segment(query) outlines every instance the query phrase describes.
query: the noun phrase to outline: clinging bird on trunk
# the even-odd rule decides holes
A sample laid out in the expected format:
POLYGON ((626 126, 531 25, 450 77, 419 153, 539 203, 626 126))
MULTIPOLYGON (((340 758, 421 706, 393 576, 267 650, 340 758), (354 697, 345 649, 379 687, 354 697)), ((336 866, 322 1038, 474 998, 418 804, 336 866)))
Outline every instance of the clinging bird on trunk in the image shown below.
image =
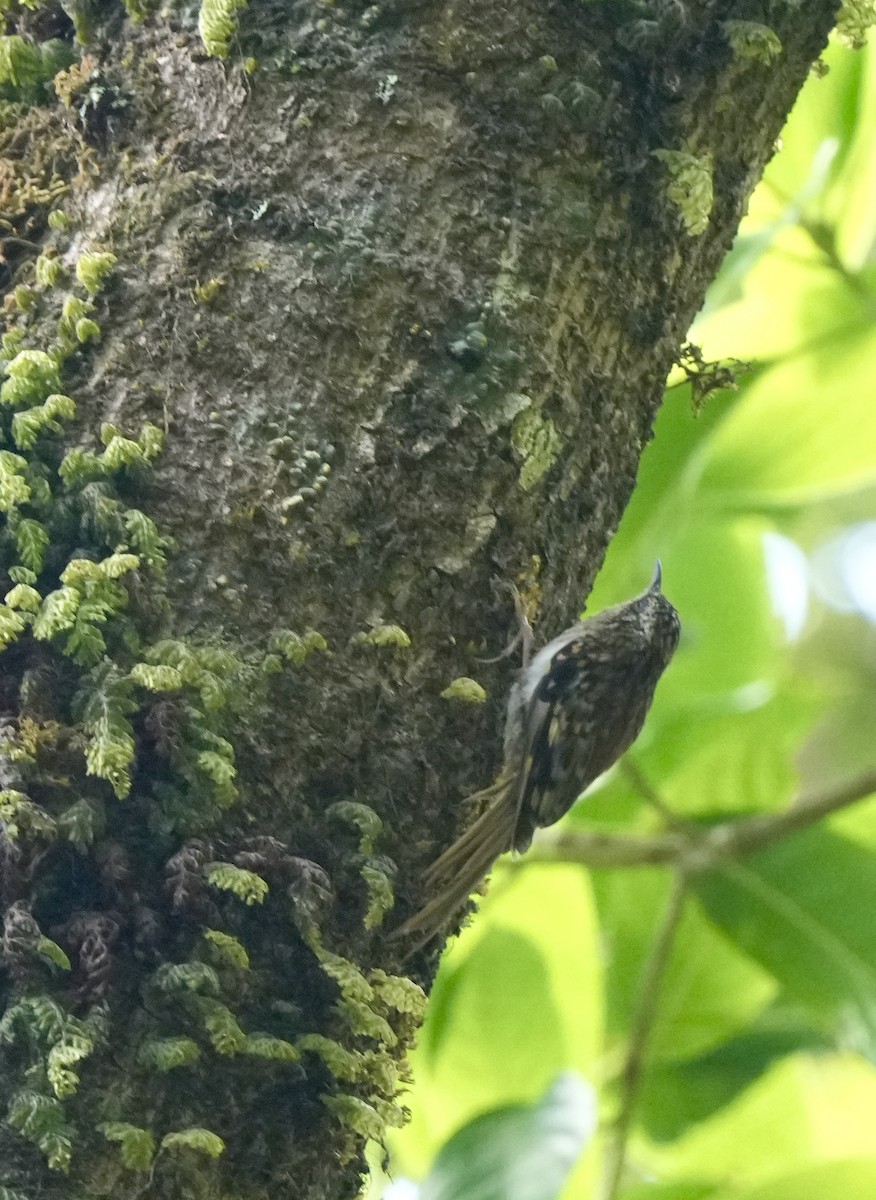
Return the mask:
POLYGON ((661 569, 659 561, 651 585, 642 595, 574 624, 525 661, 509 698, 504 741, 504 764, 497 783, 470 798, 474 801, 490 801, 489 807, 426 871, 423 882, 433 898, 393 934, 393 939, 416 935, 412 949, 428 942, 459 908, 504 851, 526 851, 536 829, 555 823, 568 811, 579 795, 629 748, 641 730, 658 681, 677 647, 680 629, 678 613, 661 592, 661 569))

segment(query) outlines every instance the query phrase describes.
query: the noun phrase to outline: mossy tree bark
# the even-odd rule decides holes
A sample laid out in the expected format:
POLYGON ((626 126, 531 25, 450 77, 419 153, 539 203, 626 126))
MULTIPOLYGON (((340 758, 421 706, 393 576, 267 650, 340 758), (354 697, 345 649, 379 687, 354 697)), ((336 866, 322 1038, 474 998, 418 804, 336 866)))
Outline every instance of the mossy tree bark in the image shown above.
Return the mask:
MULTIPOLYGON (((81 444, 92 447, 100 421, 135 430, 145 418, 167 429, 167 447, 138 503, 175 536, 163 632, 200 646, 221 643, 243 664, 233 705, 239 801, 202 830, 169 825, 153 836, 148 814, 164 731, 154 707, 134 723, 138 754, 131 798, 108 802, 107 833, 80 851, 77 885, 48 905, 74 959, 66 918, 81 908, 115 913, 112 971, 99 992, 109 1011, 109 1041, 81 1065, 82 1088, 67 1104, 75 1135, 70 1176, 48 1170, 26 1138, 7 1130, 0 1173, 7 1186, 35 1194, 343 1197, 356 1193, 369 1109, 320 1101, 341 1094, 372 1105, 392 1091, 388 1058, 400 1059, 415 1022, 378 971, 406 974, 374 913, 391 876, 401 915, 418 903, 418 873, 461 827, 461 797, 488 782, 499 758, 502 709, 512 665, 479 663, 507 641, 512 614, 494 580, 517 580, 537 615, 538 636, 550 636, 577 615, 627 500, 672 361, 836 12, 833 1, 768 6, 782 52, 767 64, 762 33, 731 24, 752 14, 717 0, 660 5, 656 19, 629 5, 552 0, 324 4, 252 0, 226 63, 207 56, 182 9, 134 23, 110 5, 91 13, 87 65, 68 84, 68 107, 22 118, 68 146, 67 233, 48 229, 46 195, 26 210, 28 242, 56 242, 62 264, 93 248, 118 258, 95 312, 103 337, 68 361, 65 387, 78 401, 81 444), (151 1005, 148 981, 163 962, 194 962, 205 927, 236 935, 251 959, 249 983, 221 984, 220 1001, 248 1035, 260 1029, 296 1048, 297 1062, 227 1052, 182 1008, 178 1026, 151 1005), (218 859, 261 873, 271 889, 262 905, 185 894, 165 885, 166 864, 182 847, 192 879, 218 859), (117 1144, 94 1130, 111 1120, 155 1135, 203 1126, 224 1138, 224 1154, 162 1152, 147 1170, 120 1166, 117 1144), (106 856, 123 847, 127 883, 157 923, 149 957, 107 880, 106 856), (150 1075, 135 1042, 183 1033, 200 1047, 198 1060, 150 1075), (477 703, 449 684, 476 675, 489 701, 477 703)), ((20 12, 25 34, 70 36, 64 15, 20 12)), ((35 346, 52 302, 40 290, 18 320, 35 346)), ((36 918, 46 911, 42 866, 19 885, 36 918)), ((9 285, 30 283, 28 247, 21 248, 9 285)), ((425 955, 414 977, 427 982, 435 959, 425 955)), ((9 977, 7 1003, 31 986, 9 977)))

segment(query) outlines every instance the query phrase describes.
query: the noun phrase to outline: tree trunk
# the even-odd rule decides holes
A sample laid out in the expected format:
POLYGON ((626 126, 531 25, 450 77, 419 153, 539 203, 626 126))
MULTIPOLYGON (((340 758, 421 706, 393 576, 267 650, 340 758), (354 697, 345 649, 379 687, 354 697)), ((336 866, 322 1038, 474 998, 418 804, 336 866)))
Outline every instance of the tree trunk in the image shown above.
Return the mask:
MULTIPOLYGON (((637 6, 573 0, 328 2, 251 0, 225 63, 204 53, 187 9, 169 8, 136 24, 110 3, 72 10, 90 59, 62 77, 63 106, 31 105, 0 137, 16 203, 5 248, 11 317, 29 349, 55 350, 64 296, 87 297, 89 253, 117 256, 92 314, 77 308, 76 344, 56 356, 78 407, 74 441, 93 452, 101 421, 132 437, 146 420, 167 432, 149 483, 130 449, 111 497, 145 510, 177 540, 163 585, 139 537, 126 538, 142 565, 123 574, 135 635, 112 637, 99 661, 70 647, 68 629, 22 634, 0 661, 11 758, 7 783, 56 823, 82 795, 103 817, 87 835, 7 830, 6 1006, 13 1011, 2 1072, 8 1094, 46 1096, 52 1115, 26 1096, 2 1138, 0 1184, 32 1196, 344 1197, 357 1192, 365 1133, 378 1137, 419 1009, 407 977, 428 984, 438 948, 405 966, 384 932, 419 904, 418 876, 468 819, 460 799, 489 782, 500 756, 502 715, 513 663, 481 663, 504 646, 512 626, 511 602, 495 581, 516 581, 544 639, 575 619, 627 501, 671 364, 836 12, 831 0, 773 7, 780 54, 766 27, 732 19, 730 4, 664 2, 646 20, 637 6), (103 735, 86 700, 105 661, 122 674, 128 721, 136 749, 131 786, 83 752, 103 735), (87 1024, 93 1045, 67 1089, 51 1073, 51 1050, 76 1041, 67 1013, 87 1024), (70 972, 52 958, 18 902, 71 959, 70 972), (70 269, 86 257, 78 285, 44 264, 70 269), (33 998, 60 1006, 41 1026, 33 998), (178 672, 149 677, 138 661, 178 672), (42 749, 21 755, 28 729, 42 749)), ((69 559, 112 554, 110 534, 92 535, 79 499, 78 524, 37 572, 40 594, 52 591, 69 559)), ((68 17, 49 6, 10 18, 33 41, 72 37, 68 17)), ((207 0, 201 25, 215 54, 232 30, 207 19, 223 6, 207 0)))

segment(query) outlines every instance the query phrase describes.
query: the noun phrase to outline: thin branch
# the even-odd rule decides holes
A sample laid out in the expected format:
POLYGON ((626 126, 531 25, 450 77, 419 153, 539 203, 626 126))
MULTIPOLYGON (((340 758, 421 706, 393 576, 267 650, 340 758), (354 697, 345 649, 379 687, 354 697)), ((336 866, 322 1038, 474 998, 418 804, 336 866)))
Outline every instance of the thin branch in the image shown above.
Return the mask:
POLYGON ((602 1192, 604 1200, 616 1200, 620 1190, 626 1161, 628 1140, 632 1125, 649 1042, 658 1011, 661 988, 672 953, 687 894, 687 878, 683 870, 676 870, 671 891, 656 940, 646 964, 640 993, 633 1021, 629 1044, 620 1081, 620 1105, 618 1115, 613 1125, 606 1153, 606 1166, 602 1192))
POLYGON ((621 772, 646 801, 663 819, 668 828, 673 829, 685 824, 664 800, 657 790, 653 786, 633 758, 628 755, 621 759, 619 766, 621 772))
POLYGON ((522 867, 534 863, 578 863, 593 869, 604 869, 650 865, 667 865, 680 860, 690 847, 691 839, 685 835, 671 834, 657 835, 653 837, 577 831, 560 831, 554 834, 539 834, 527 854, 516 865, 522 867))
POLYGON ((604 869, 666 864, 677 864, 689 872, 705 870, 719 862, 750 855, 814 824, 829 815, 876 794, 876 768, 821 795, 799 799, 783 812, 723 822, 706 830, 692 823, 676 824, 671 832, 650 837, 575 831, 566 831, 540 836, 521 863, 546 862, 577 863, 595 869, 604 869))
POLYGON ((829 815, 876 794, 876 767, 855 779, 845 782, 818 796, 800 798, 787 809, 777 814, 761 816, 715 826, 707 835, 707 840, 717 852, 739 857, 751 854, 806 828, 829 815))

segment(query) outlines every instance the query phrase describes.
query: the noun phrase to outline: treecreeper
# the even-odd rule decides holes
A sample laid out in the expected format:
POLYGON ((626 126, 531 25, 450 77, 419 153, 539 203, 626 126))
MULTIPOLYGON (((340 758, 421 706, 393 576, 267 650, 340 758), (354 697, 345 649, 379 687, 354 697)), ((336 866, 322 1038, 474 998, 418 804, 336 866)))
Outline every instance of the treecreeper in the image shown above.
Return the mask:
POLYGON ((526 660, 511 691, 506 718, 503 769, 494 785, 468 798, 474 806, 488 802, 486 810, 425 872, 424 883, 431 900, 392 934, 393 939, 411 938, 409 953, 428 942, 454 916, 503 852, 527 850, 536 829, 558 822, 584 790, 619 759, 635 740, 643 725, 658 682, 677 648, 681 626, 677 612, 661 591, 662 575, 659 560, 651 584, 641 595, 575 623, 526 660))

